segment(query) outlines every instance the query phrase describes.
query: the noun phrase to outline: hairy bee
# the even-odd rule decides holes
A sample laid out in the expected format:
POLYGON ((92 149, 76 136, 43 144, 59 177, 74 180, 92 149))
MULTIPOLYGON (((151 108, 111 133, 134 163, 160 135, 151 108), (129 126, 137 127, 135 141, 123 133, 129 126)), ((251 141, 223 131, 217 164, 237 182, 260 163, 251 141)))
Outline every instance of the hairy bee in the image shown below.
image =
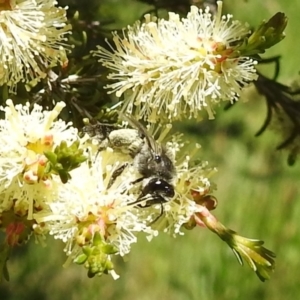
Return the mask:
MULTIPOLYGON (((148 207, 157 204, 161 204, 161 210, 160 215, 152 222, 155 222, 163 213, 163 203, 168 202, 175 194, 172 182, 176 174, 175 167, 170 157, 166 148, 161 144, 155 141, 153 137, 149 134, 144 126, 136 120, 126 115, 119 115, 123 120, 127 121, 132 128, 123 129, 113 125, 100 123, 95 125, 94 129, 83 129, 89 134, 94 133, 100 140, 100 145, 99 152, 107 147, 111 147, 115 150, 131 155, 134 167, 141 176, 131 184, 136 184, 141 182, 142 186, 141 192, 136 201, 133 203, 141 207, 148 207)), ((123 163, 112 175, 108 187, 112 185, 117 177, 121 174, 128 165, 128 163, 123 163)))

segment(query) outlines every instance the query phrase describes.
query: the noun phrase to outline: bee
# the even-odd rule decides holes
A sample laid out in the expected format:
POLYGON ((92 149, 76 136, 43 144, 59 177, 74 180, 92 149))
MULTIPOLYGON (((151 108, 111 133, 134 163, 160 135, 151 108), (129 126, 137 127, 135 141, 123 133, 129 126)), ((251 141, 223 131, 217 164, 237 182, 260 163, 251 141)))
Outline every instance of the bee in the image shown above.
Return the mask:
POLYGON ((134 128, 137 130, 143 139, 143 142, 138 151, 134 154, 133 162, 135 169, 143 176, 134 182, 142 182, 142 189, 141 193, 136 201, 136 203, 144 202, 146 204, 142 207, 148 207, 152 205, 159 204, 161 205, 161 211, 158 217, 152 222, 155 222, 163 213, 163 203, 168 201, 175 196, 174 186, 172 182, 176 174, 175 167, 172 160, 169 156, 167 149, 161 144, 155 141, 153 137, 149 134, 143 125, 134 119, 124 115, 122 118, 130 124, 134 128))
MULTIPOLYGON (((120 114, 120 117, 129 124, 133 128, 121 128, 109 126, 108 128, 105 128, 106 124, 99 123, 95 129, 96 137, 99 130, 100 132, 100 152, 108 146, 123 153, 129 154, 132 159, 132 163, 134 167, 141 176, 132 183, 134 185, 138 183, 142 184, 141 192, 136 201, 130 205, 136 205, 140 207, 149 207, 153 205, 160 204, 161 209, 159 214, 152 223, 162 216, 164 211, 163 204, 169 201, 174 197, 175 193, 173 182, 176 172, 175 167, 166 147, 157 141, 151 136, 143 125, 135 119, 126 115, 120 114)), ((112 185, 118 176, 120 176, 129 163, 125 163, 113 172, 108 184, 108 188, 112 185)), ((94 130, 84 129, 84 132, 90 133, 94 130)))

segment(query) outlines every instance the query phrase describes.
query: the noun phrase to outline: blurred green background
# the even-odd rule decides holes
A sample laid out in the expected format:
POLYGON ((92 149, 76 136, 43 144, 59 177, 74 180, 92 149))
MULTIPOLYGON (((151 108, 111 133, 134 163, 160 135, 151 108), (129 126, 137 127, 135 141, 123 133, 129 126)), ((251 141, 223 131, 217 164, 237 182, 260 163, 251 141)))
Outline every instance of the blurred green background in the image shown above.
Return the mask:
MULTIPOLYGON (((0 300, 37 299, 41 300, 64 299, 80 300, 91 299, 115 299, 122 300, 137 299, 141 300, 160 299, 184 300, 205 299, 265 299, 280 300, 299 299, 300 291, 300 227, 299 162, 293 167, 287 167, 287 152, 274 150, 281 141, 281 137, 267 130, 259 139, 253 136, 263 123, 266 112, 265 102, 256 96, 246 103, 239 103, 224 113, 220 107, 215 121, 205 121, 198 124, 188 123, 181 126, 180 130, 185 131, 188 139, 199 142, 202 146, 199 156, 218 168, 219 172, 212 180, 219 186, 215 194, 219 201, 219 205, 214 213, 226 226, 245 236, 264 240, 266 247, 274 251, 277 256, 275 273, 269 281, 262 283, 247 266, 240 266, 229 248, 216 236, 204 228, 196 228, 192 231, 185 231, 185 235, 175 239, 163 234, 149 243, 144 236, 140 236, 138 244, 134 245, 125 263, 123 260, 115 261, 116 271, 122 276, 116 282, 109 275, 88 280, 85 269, 71 264, 66 270, 62 265, 66 259, 61 242, 48 239, 46 248, 35 244, 33 239, 28 246, 15 250, 9 262, 10 282, 1 282, 0 287, 0 300)), ((285 40, 266 53, 265 57, 282 54, 280 81, 289 84, 299 73, 299 48, 300 38, 298 33, 299 23, 300 3, 296 1, 256 0, 224 0, 226 11, 232 13, 235 18, 255 26, 279 11, 285 12, 289 19, 285 40)), ((148 8, 142 4, 132 0, 105 0, 100 15, 116 20, 118 24, 124 26, 138 18, 148 8)), ((271 72, 273 67, 268 67, 267 72, 271 72)))

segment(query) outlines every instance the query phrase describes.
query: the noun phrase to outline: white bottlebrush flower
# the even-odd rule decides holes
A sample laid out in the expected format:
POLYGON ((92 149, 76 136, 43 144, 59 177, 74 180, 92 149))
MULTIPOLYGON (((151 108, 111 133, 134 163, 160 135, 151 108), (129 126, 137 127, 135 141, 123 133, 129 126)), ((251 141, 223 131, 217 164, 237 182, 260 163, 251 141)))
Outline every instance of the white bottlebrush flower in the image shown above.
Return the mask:
POLYGON ((7 106, 1 108, 5 113, 5 119, 0 120, 0 193, 1 197, 0 204, 0 212, 6 211, 11 209, 21 216, 28 216, 28 219, 32 219, 32 215, 35 208, 39 210, 47 206, 48 201, 55 199, 57 187, 61 182, 58 175, 52 176, 51 173, 46 174, 46 164, 47 160, 43 151, 51 151, 63 141, 69 145, 78 139, 77 130, 61 120, 55 120, 65 105, 63 102, 58 103, 52 111, 43 111, 42 107, 35 104, 30 112, 30 104, 23 105, 14 105, 11 99, 6 101, 7 106))
POLYGON ((38 81, 41 78, 45 77, 49 68, 59 64, 64 64, 67 62, 66 53, 66 35, 70 32, 71 26, 66 24, 66 11, 64 8, 56 7, 57 2, 50 0, 3 0, 0 4, 0 43, 1 43, 0 56, 1 63, 0 70, 0 86, 5 84, 13 88, 19 81, 26 82, 38 81))
POLYGON ((214 117, 214 107, 222 101, 232 101, 237 100, 241 89, 251 81, 257 78, 255 67, 256 62, 246 57, 240 57, 238 53, 234 52, 234 45, 243 39, 249 32, 248 26, 232 20, 232 15, 222 16, 222 2, 218 0, 218 13, 213 17, 208 8, 204 11, 193 6, 187 17, 182 19, 176 13, 169 13, 169 20, 159 19, 145 15, 145 23, 141 24, 137 22, 133 27, 129 26, 123 33, 123 37, 113 32, 114 46, 110 45, 112 52, 99 46, 94 55, 100 57, 101 64, 114 71, 108 77, 116 82, 107 86, 111 92, 116 92, 117 97, 124 96, 122 109, 131 115, 132 111, 137 118, 144 118, 151 122, 156 122, 158 118, 171 121, 188 117, 201 118, 200 110, 206 110, 210 118, 214 117))
MULTIPOLYGON (((138 232, 145 231, 152 232, 151 228, 146 229, 145 221, 141 219, 136 214, 138 210, 129 205, 136 200, 136 195, 126 192, 130 190, 132 182, 136 176, 131 168, 122 174, 110 188, 106 187, 114 169, 120 165, 116 160, 114 165, 107 164, 111 159, 99 154, 95 163, 90 166, 88 162, 71 172, 72 178, 64 185, 59 187, 59 191, 57 201, 50 203, 50 211, 42 211, 35 214, 35 218, 38 222, 42 222, 48 227, 51 234, 67 243, 68 247, 74 243, 74 239, 81 246, 86 244, 80 239, 85 228, 88 234, 98 231, 103 236, 107 236, 106 242, 112 244, 118 248, 119 252, 122 256, 129 252, 131 244, 136 242, 137 239, 135 235, 138 232)), ((68 248, 67 254, 71 254, 71 249, 68 248)))

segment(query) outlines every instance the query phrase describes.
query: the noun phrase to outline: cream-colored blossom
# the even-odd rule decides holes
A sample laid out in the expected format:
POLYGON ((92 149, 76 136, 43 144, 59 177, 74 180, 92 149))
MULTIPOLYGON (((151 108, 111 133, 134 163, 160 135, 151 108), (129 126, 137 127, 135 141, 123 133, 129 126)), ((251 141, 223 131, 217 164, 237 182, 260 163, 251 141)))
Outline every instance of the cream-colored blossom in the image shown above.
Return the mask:
POLYGON ((23 216, 28 214, 28 218, 32 220, 32 216, 34 208, 41 210, 47 206, 48 201, 55 199, 57 191, 57 185, 62 184, 58 175, 53 176, 46 174, 47 159, 44 154, 45 151, 51 151, 63 141, 70 145, 70 144, 78 139, 77 130, 61 120, 55 120, 65 105, 63 102, 58 103, 52 111, 43 111, 41 106, 35 104, 30 111, 30 104, 23 105, 14 105, 12 100, 7 100, 7 106, 1 108, 5 113, 5 119, 0 120, 0 211, 6 211, 12 209, 19 215, 23 216))
POLYGON ((234 53, 234 45, 242 40, 249 32, 248 26, 232 20, 232 15, 221 16, 223 3, 219 0, 217 16, 210 15, 209 8, 203 11, 192 5, 190 13, 186 17, 181 19, 176 13, 169 13, 169 20, 159 19, 146 14, 144 24, 136 23, 133 27, 129 26, 124 30, 123 37, 113 32, 113 40, 114 46, 110 44, 111 52, 99 46, 95 54, 103 65, 113 71, 108 77, 116 82, 107 86, 110 92, 116 92, 117 97, 125 96, 122 103, 122 110, 130 114, 133 112, 136 117, 147 119, 151 122, 156 122, 159 115, 160 120, 171 121, 184 118, 202 118, 201 110, 206 110, 210 118, 214 117, 214 107, 223 101, 233 101, 238 99, 241 89, 251 81, 257 78, 255 67, 256 62, 246 57, 240 57, 238 53, 234 53))
POLYGON ((64 64, 67 62, 66 53, 66 35, 70 32, 71 26, 66 24, 66 10, 60 7, 56 7, 57 1, 47 0, 2 0, 0 4, 0 44, 1 42, 0 55, 1 64, 0 69, 0 86, 5 84, 13 88, 19 81, 26 82, 36 82, 47 75, 48 69, 58 64, 64 64))

